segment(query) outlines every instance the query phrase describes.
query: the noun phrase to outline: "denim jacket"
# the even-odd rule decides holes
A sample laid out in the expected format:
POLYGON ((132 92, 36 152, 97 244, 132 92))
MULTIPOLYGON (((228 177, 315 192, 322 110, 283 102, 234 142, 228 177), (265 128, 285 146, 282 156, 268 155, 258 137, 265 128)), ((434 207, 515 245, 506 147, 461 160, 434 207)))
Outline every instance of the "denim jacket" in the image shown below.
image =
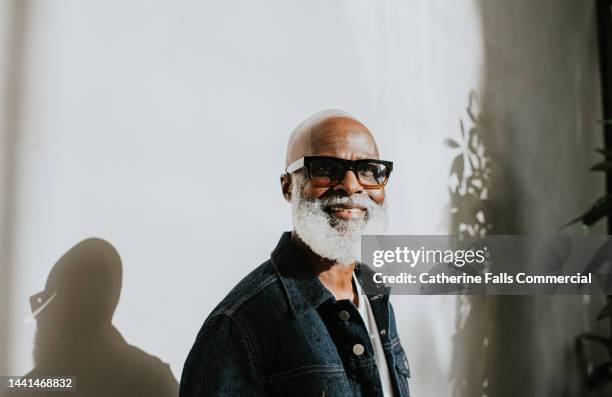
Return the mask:
MULTIPOLYGON (((355 396, 383 396, 381 383, 369 335, 355 305, 349 300, 336 300, 310 269, 306 257, 292 242, 288 232, 283 234, 270 259, 258 267, 243 279, 213 311, 205 321, 185 362, 180 387, 180 397, 221 396, 314 396, 318 397, 355 396), (363 348, 354 348, 359 343, 363 348)), ((394 314, 389 301, 388 289, 380 286, 378 294, 368 296, 379 331, 396 397, 409 397, 408 380, 410 374, 407 360, 396 330, 394 314)), ((371 269, 359 264, 354 271, 361 283, 372 281, 371 269)))

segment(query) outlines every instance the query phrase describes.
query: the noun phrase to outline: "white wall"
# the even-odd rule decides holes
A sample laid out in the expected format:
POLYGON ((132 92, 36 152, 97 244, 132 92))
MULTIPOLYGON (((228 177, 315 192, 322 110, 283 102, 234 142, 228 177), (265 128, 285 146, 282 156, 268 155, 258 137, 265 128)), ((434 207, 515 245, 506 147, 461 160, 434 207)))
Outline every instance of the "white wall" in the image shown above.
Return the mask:
MULTIPOLYGON (((124 262, 124 287, 114 322, 127 341, 170 363, 177 378, 197 330, 212 308, 243 275, 266 259, 282 231, 291 228, 288 207, 280 195, 278 177, 282 171, 286 138, 295 125, 313 112, 330 107, 345 109, 363 120, 376 135, 384 157, 397 162, 389 190, 393 216, 390 232, 409 234, 444 233, 443 209, 448 201, 447 180, 453 153, 441 143, 459 134, 459 118, 464 118, 468 92, 480 87, 483 53, 480 15, 473 0, 434 0, 375 2, 362 0, 266 1, 37 1, 15 0, 28 6, 19 91, 7 94, 20 108, 15 120, 9 118, 3 134, 17 133, 17 139, 2 142, 16 156, 17 184, 14 194, 16 227, 3 233, 14 242, 10 337, 12 347, 8 373, 21 374, 30 369, 34 324, 23 321, 29 315, 28 296, 42 289, 51 265, 71 246, 90 235, 104 238, 116 246, 124 262), (205 177, 206 169, 221 165, 226 169, 225 179, 212 184, 205 177)), ((411 360, 414 395, 447 395, 455 303, 453 299, 394 297, 400 333, 411 360)))

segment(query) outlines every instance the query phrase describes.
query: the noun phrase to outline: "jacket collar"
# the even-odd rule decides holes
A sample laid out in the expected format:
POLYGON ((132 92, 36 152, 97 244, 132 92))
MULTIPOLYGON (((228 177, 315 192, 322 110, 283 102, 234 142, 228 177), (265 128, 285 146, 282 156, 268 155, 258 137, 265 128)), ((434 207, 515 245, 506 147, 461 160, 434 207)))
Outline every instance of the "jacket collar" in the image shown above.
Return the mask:
POLYGON ((285 232, 281 237, 276 247, 271 254, 271 261, 273 267, 280 279, 288 299, 290 309, 295 317, 299 317, 311 308, 315 309, 321 304, 326 301, 334 298, 330 291, 322 284, 310 267, 306 254, 301 251, 291 240, 291 232, 285 232))
MULTIPOLYGON (((271 263, 282 284, 288 299, 290 310, 295 317, 299 317, 311 308, 315 309, 324 302, 335 299, 331 293, 320 281, 311 268, 305 253, 291 241, 291 232, 284 232, 271 255, 271 263)), ((388 295, 390 289, 375 284, 372 279, 373 271, 365 265, 357 264, 355 273, 367 295, 377 297, 388 295)))

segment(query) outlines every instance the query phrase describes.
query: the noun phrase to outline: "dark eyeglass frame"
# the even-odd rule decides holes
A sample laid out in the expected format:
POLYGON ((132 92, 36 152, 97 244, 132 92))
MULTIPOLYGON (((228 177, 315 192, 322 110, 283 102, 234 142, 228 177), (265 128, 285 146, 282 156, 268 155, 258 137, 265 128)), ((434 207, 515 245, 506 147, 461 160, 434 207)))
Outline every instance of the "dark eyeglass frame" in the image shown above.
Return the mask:
POLYGON ((289 165, 286 169, 286 173, 290 174, 303 168, 310 180, 316 183, 316 179, 311 176, 310 167, 313 161, 320 160, 332 160, 342 164, 344 169, 340 179, 331 183, 320 184, 320 186, 332 187, 340 182, 348 170, 351 170, 362 187, 368 189, 378 189, 384 187, 388 181, 393 168, 393 163, 394 162, 376 159, 366 159, 350 160, 329 156, 303 156, 289 165), (372 163, 386 165, 386 173, 384 181, 376 185, 368 184, 363 184, 356 170, 358 165, 365 163, 372 163))

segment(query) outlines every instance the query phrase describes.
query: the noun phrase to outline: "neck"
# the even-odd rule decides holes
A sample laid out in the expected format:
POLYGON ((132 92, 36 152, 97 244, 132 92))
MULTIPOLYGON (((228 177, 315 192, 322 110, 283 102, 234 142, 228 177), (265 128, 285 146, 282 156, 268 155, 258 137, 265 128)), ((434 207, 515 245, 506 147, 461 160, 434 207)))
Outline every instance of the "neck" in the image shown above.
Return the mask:
POLYGON ((302 251, 306 254, 310 267, 318 277, 322 284, 332 293, 336 300, 341 300, 346 299, 351 300, 357 307, 358 301, 358 297, 353 287, 352 278, 355 266, 355 262, 349 265, 341 265, 331 260, 322 257, 318 255, 300 238, 294 229, 291 236, 292 242, 302 251))

